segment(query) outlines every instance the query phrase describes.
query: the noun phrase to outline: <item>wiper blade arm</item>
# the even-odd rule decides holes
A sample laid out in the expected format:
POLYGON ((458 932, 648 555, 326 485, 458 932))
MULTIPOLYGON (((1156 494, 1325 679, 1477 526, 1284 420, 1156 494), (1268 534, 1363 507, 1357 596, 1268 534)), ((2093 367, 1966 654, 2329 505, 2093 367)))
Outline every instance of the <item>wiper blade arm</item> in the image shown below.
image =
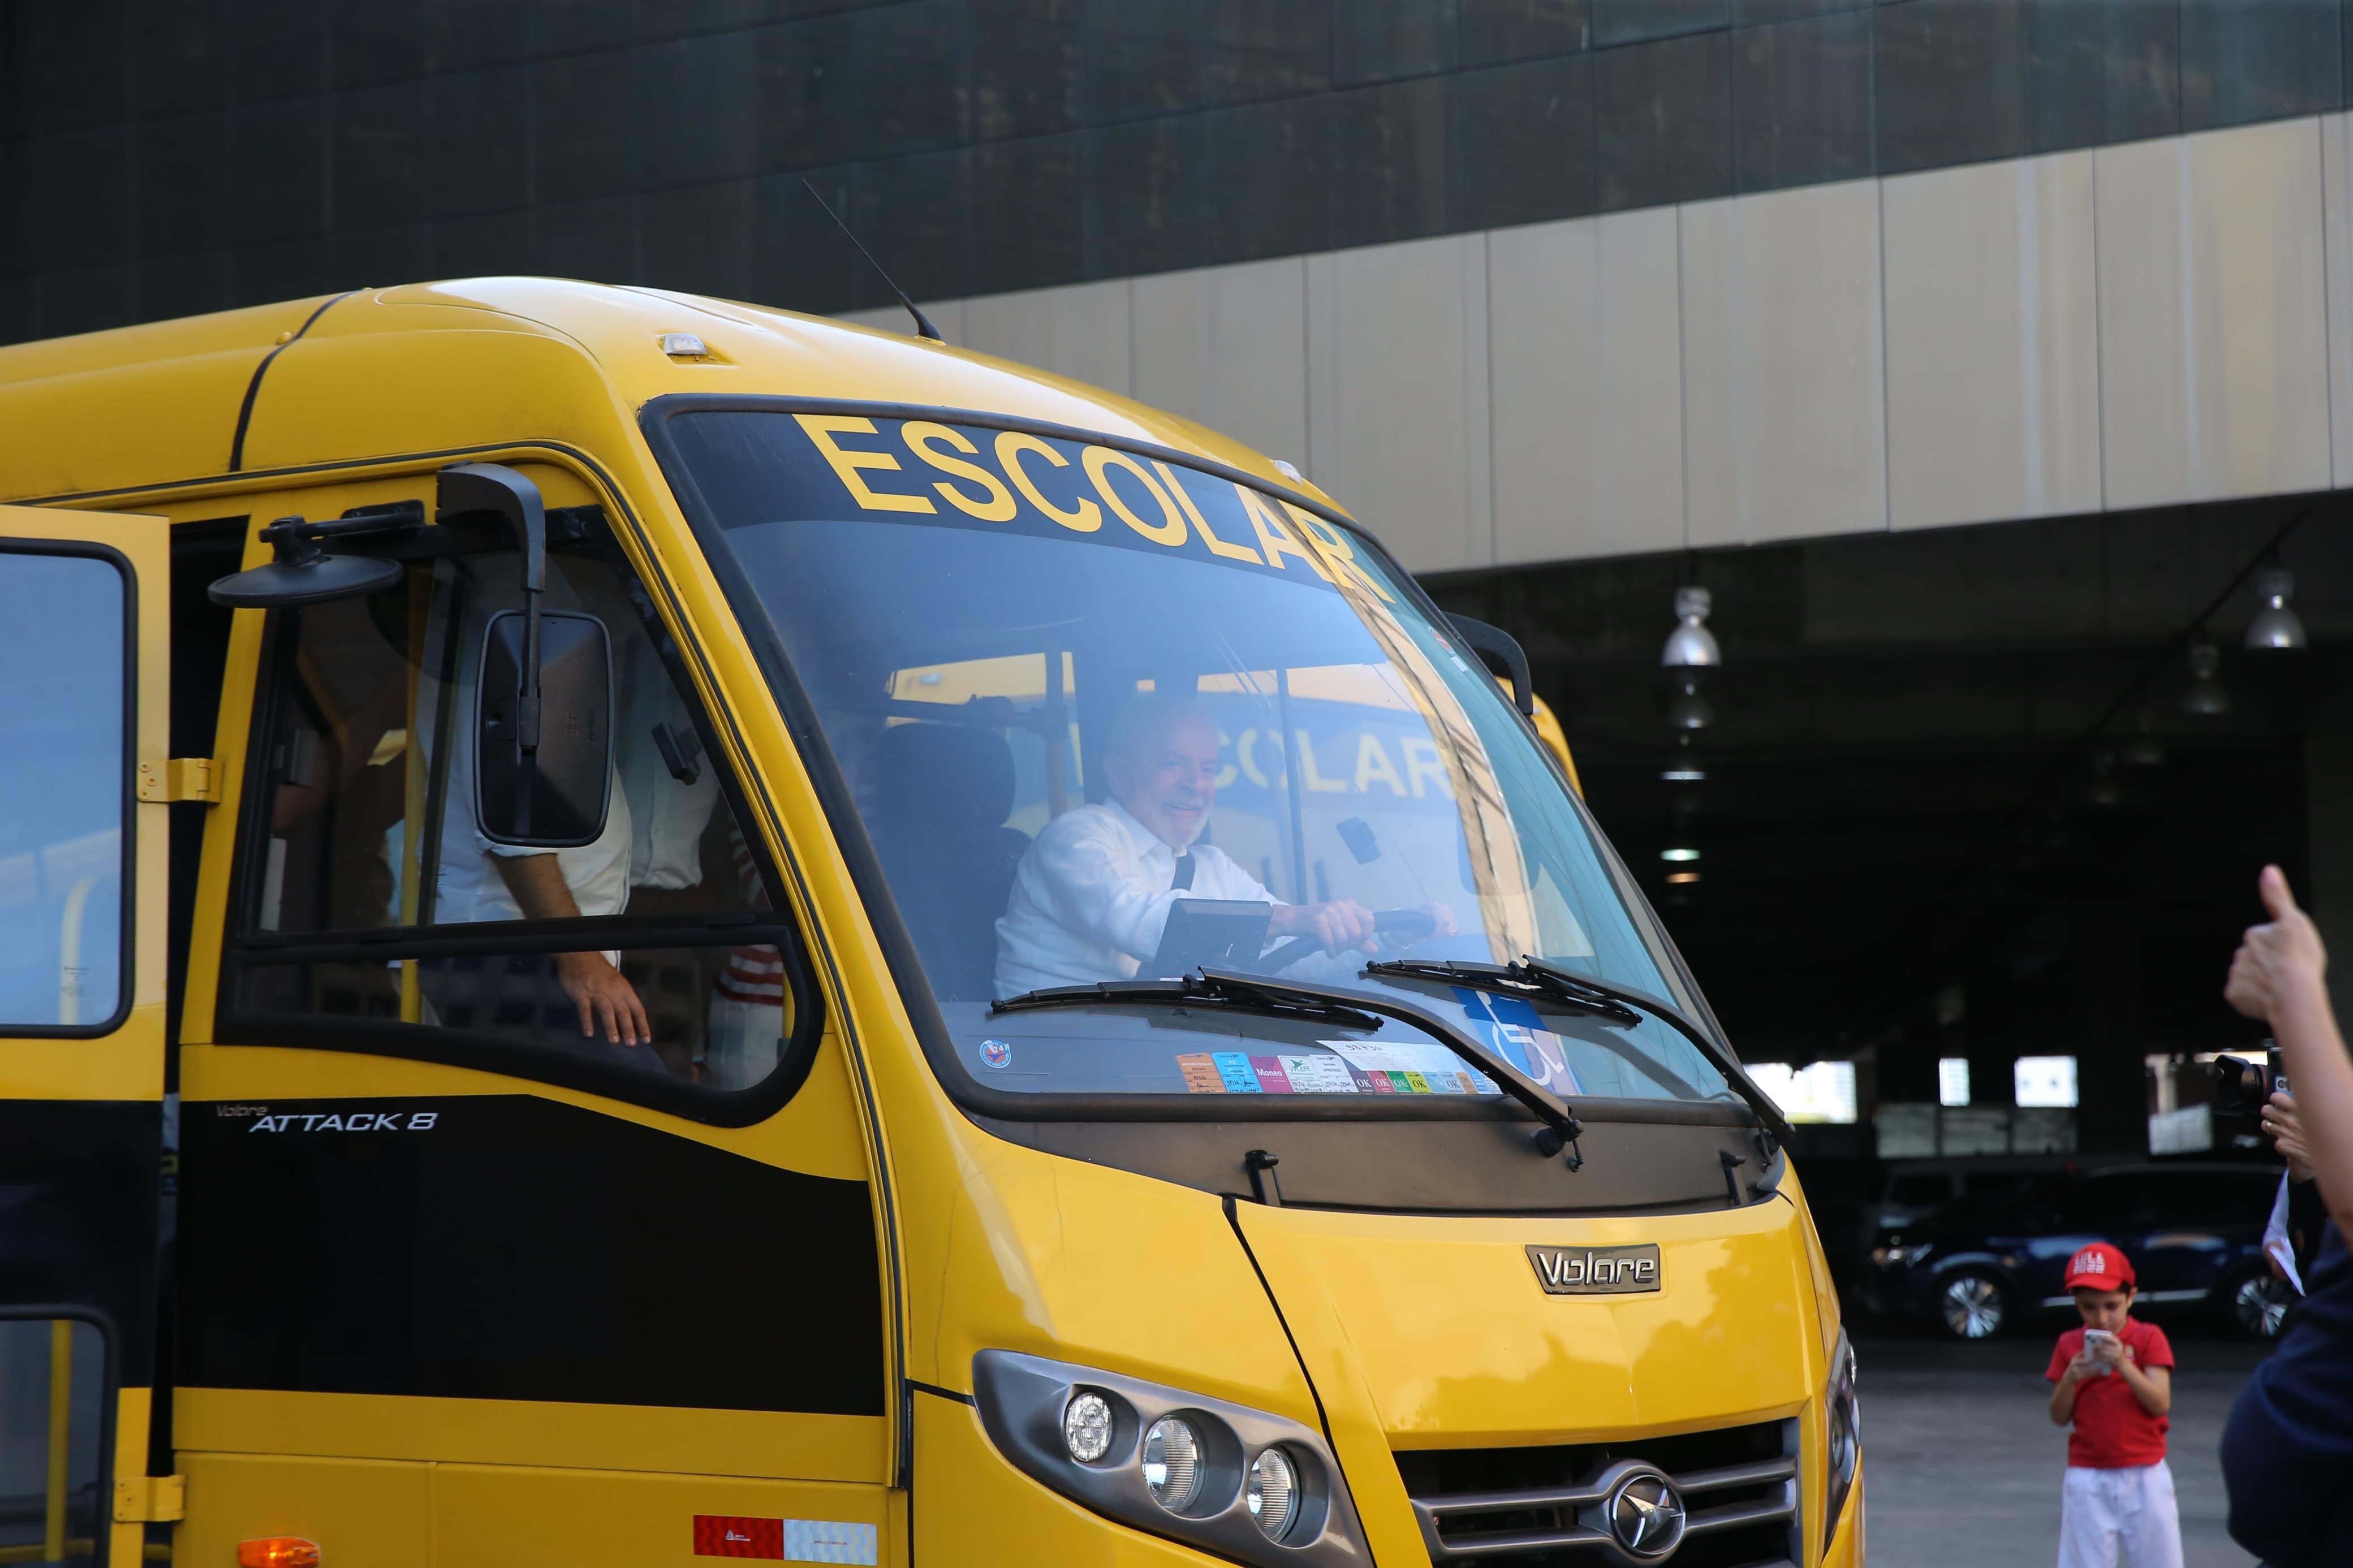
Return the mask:
POLYGON ((1540 959, 1525 956, 1510 969, 1543 977, 1546 982, 1586 992, 1654 1016, 1684 1037, 1715 1068, 1747 1103, 1777 1142, 1786 1145, 1791 1136, 1790 1125, 1780 1110, 1725 1048, 1672 1005, 1643 993, 1577 974, 1540 959))
POLYGON ((1345 988, 1293 981, 1275 982, 1240 973, 1203 968, 1187 980, 1238 986, 1271 998, 1286 998, 1299 1004, 1320 1004, 1342 1012, 1356 1011, 1385 1015, 1424 1029, 1462 1059, 1491 1078, 1544 1123, 1535 1141, 1539 1152, 1546 1157, 1568 1148, 1567 1166, 1572 1172, 1581 1167, 1581 1122, 1571 1107, 1500 1055, 1434 1011, 1397 997, 1375 995, 1345 988))
POLYGON ((1713 1038, 1673 1005, 1643 993, 1593 979, 1531 956, 1509 964, 1408 959, 1373 962, 1366 965, 1366 973, 1453 983, 1496 994, 1539 995, 1557 1006, 1586 1012, 1625 1028, 1639 1025, 1644 1013, 1657 1017, 1688 1039, 1748 1105, 1777 1141, 1786 1143, 1791 1135, 1788 1123, 1778 1107, 1713 1038))
POLYGON ((1360 1008, 1333 1000, 1291 994, 1288 986, 1271 986, 1250 976, 1217 972, 1198 971, 1175 980, 1118 981, 1037 989, 992 1002, 990 1014, 1101 1005, 1203 1005, 1287 1016, 1370 1032, 1381 1027, 1382 1018, 1360 1008))
POLYGON ((1522 964, 1505 965, 1459 961, 1406 959, 1370 962, 1364 967, 1366 973, 1454 983, 1492 994, 1539 995, 1558 1006, 1599 1016, 1628 1027, 1640 1023, 1641 1015, 1622 1001, 1577 976, 1546 966, 1539 971, 1522 964))

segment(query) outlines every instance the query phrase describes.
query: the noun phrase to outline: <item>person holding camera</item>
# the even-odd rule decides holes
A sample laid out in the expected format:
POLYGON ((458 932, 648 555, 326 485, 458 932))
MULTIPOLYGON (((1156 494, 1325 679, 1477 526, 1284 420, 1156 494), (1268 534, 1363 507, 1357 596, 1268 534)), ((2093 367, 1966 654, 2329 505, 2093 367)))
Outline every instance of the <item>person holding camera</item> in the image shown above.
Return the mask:
POLYGON ((2183 1555, 2174 1481, 2166 1459, 2174 1356, 2162 1329, 2130 1316, 2137 1279, 2126 1254, 2110 1244, 2096 1241, 2079 1248, 2068 1264, 2063 1286, 2073 1299, 2084 1325, 2060 1335, 2045 1375, 2053 1385, 2048 1407, 2053 1424, 2072 1426, 2062 1497, 2059 1568, 2114 1568, 2120 1552, 2126 1568, 2181 1568, 2183 1555))
POLYGON ((2306 1299, 2272 1357, 2259 1366, 2235 1404, 2223 1434, 2221 1458, 2230 1503, 2228 1527, 2232 1539, 2273 1568, 2311 1568, 2353 1563, 2353 1260, 2343 1237, 2353 1215, 2353 1069, 2325 989, 2327 953, 2314 923, 2296 905, 2283 872, 2266 866, 2258 887, 2270 921, 2248 929, 2232 962, 2223 995, 2237 1011, 2270 1025, 2281 1052, 2281 1066, 2295 1088, 2294 1110, 2303 1161, 2308 1163, 2329 1217, 2306 1284, 2306 1299))

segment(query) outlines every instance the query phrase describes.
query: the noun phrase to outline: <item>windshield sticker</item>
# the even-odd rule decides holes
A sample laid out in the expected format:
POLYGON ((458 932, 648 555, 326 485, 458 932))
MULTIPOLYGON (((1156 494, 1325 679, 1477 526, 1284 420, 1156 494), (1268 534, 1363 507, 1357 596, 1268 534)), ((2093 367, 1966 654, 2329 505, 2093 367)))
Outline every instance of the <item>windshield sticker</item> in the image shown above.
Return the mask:
POLYGON ((1567 1064, 1562 1037, 1542 1027, 1540 1016, 1532 1003, 1520 997, 1498 996, 1466 988, 1452 987, 1453 994, 1463 1009, 1470 1027, 1484 1036, 1501 1056, 1555 1093, 1567 1096, 1585 1093, 1574 1069, 1567 1064))
MULTIPOLYGON (((783 519, 765 508, 762 521, 866 519, 907 521, 1175 552, 1307 581, 1332 582, 1335 568, 1384 602, 1395 603, 1388 589, 1357 562, 1347 532, 1318 516, 1244 485, 1111 447, 1011 430, 845 415, 796 414, 792 422, 798 437, 776 442, 794 478, 783 519)), ((770 416, 710 413, 681 419, 687 430, 751 418, 774 430, 770 416)))
POLYGON ((1356 1077, 1344 1059, 1335 1056, 1284 1055, 1277 1058, 1292 1091, 1301 1093, 1359 1093, 1356 1077))
POLYGON ((1374 1047, 1350 1041, 1319 1041, 1371 1079, 1377 1093, 1385 1078, 1392 1093, 1495 1093, 1500 1091, 1487 1076, 1468 1068, 1453 1051, 1442 1045, 1409 1043, 1374 1047))
POLYGON ((1011 1058, 1011 1047, 1008 1042, 995 1038, 983 1039, 980 1045, 980 1057, 985 1065, 993 1069, 1003 1069, 1009 1065, 1011 1058))
POLYGON ((1262 1092, 1288 1094, 1293 1092, 1293 1086, 1286 1074, 1284 1064, 1278 1058, 1252 1056, 1249 1059, 1262 1092))
POLYGON ((1249 1056, 1240 1052, 1219 1052, 1210 1054, 1226 1092, 1237 1093, 1261 1093, 1262 1089, 1249 1056))
POLYGON ((1179 1054, 1176 1059, 1189 1093, 1223 1093, 1226 1089, 1224 1079, 1208 1053, 1179 1054))

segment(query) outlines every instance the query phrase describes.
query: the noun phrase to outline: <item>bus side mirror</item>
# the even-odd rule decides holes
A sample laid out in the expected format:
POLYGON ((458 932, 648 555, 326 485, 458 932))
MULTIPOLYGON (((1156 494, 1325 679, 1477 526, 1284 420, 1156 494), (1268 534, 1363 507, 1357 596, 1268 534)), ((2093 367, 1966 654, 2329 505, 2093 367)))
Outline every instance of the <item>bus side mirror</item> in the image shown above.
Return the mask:
POLYGON ((1514 702, 1523 716, 1534 719, 1535 699, 1530 663, 1519 642, 1503 628, 1471 617, 1449 613, 1446 618, 1457 634, 1474 652, 1493 658, 1504 665, 1509 674, 1514 702))
POLYGON ((608 633, 600 619, 590 615, 549 610, 538 616, 539 707, 536 745, 526 745, 523 705, 530 619, 524 612, 504 611, 490 617, 478 679, 474 752, 477 819, 485 837, 497 844, 555 849, 593 844, 605 831, 613 771, 613 691, 608 633))

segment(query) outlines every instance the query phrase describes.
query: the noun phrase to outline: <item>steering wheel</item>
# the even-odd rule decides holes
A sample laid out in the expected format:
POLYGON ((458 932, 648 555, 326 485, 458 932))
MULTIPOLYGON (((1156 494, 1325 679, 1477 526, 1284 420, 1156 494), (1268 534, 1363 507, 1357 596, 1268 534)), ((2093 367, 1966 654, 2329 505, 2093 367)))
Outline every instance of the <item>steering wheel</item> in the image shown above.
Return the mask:
MULTIPOLYGON (((1431 935, 1437 927, 1433 917, 1419 910, 1394 909, 1374 911, 1375 931, 1377 935, 1404 935, 1416 941, 1431 935)), ((1262 955, 1250 968, 1261 973, 1275 973, 1324 949, 1322 940, 1314 936, 1296 937, 1262 955)))

